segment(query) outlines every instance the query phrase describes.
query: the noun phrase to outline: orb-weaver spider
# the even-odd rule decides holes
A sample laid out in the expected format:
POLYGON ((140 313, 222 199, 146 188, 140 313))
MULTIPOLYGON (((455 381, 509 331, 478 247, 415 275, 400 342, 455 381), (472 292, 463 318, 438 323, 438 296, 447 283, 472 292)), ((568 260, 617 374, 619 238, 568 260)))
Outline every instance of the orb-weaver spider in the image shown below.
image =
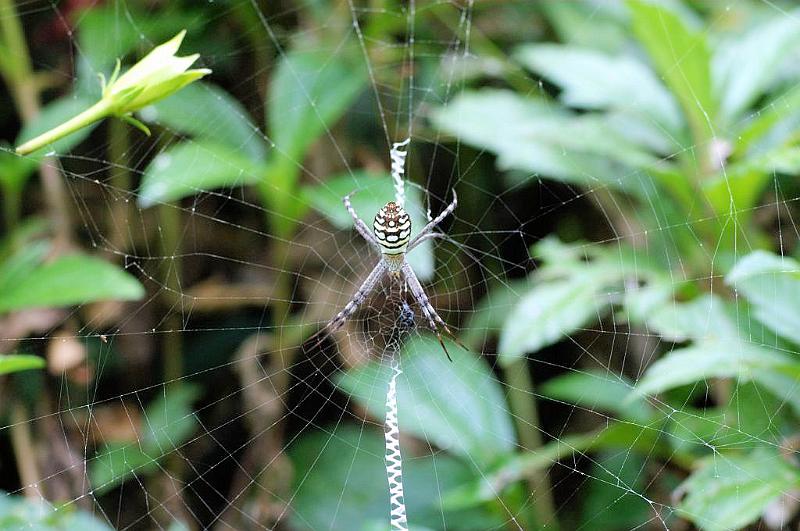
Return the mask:
POLYGON ((453 200, 437 217, 433 219, 412 239, 411 234, 411 219, 407 212, 397 203, 390 201, 379 210, 373 222, 373 231, 371 232, 364 221, 360 219, 350 201, 350 194, 343 198, 344 205, 354 220, 356 230, 382 257, 343 309, 315 335, 336 332, 345 322, 364 302, 386 274, 402 277, 406 286, 420 307, 430 326, 435 333, 448 359, 452 359, 442 339, 440 328, 460 344, 446 324, 433 307, 413 269, 406 259, 406 254, 427 239, 440 236, 432 230, 457 207, 457 198, 454 190, 453 200))

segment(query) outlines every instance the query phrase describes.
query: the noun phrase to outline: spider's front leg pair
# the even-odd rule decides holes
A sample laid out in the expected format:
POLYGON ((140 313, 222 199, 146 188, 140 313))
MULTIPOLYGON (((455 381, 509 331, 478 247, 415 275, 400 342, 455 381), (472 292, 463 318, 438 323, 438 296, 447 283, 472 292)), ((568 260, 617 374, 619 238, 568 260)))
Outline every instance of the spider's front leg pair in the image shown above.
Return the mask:
POLYGON ((433 307, 413 269, 405 258, 406 254, 427 239, 439 236, 432 230, 457 207, 457 198, 454 190, 454 199, 437 217, 432 220, 411 240, 411 224, 410 217, 402 207, 393 202, 387 203, 376 215, 371 232, 364 221, 360 219, 352 206, 349 195, 343 199, 345 207, 353 218, 357 232, 381 255, 380 260, 344 308, 316 334, 320 336, 318 343, 325 334, 334 332, 342 326, 347 319, 355 313, 387 273, 402 276, 405 284, 427 319, 430 326, 435 333, 448 359, 452 360, 442 339, 440 328, 461 345, 433 307))

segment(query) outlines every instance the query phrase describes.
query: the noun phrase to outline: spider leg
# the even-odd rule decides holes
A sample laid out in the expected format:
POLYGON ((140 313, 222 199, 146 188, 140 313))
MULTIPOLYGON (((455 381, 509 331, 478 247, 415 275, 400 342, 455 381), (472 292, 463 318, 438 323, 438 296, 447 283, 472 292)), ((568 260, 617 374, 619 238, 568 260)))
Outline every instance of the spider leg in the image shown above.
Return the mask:
POLYGON ((350 198, 355 192, 352 192, 343 198, 343 202, 345 207, 350 214, 354 221, 355 227, 361 236, 377 250, 380 252, 381 248, 373 233, 371 232, 366 224, 357 214, 351 203, 350 198))
POLYGON ((430 326, 437 336, 438 340, 449 360, 453 361, 443 341, 439 327, 460 346, 466 350, 466 348, 455 336, 444 321, 438 314, 431 304, 416 275, 410 265, 407 263, 403 265, 402 271, 412 295, 419 305, 423 313, 428 320, 430 326))
POLYGON ((382 278, 386 271, 387 267, 384 260, 380 260, 373 269, 362 284, 341 311, 336 314, 326 325, 312 336, 308 340, 315 340, 312 349, 316 348, 322 341, 326 335, 334 332, 341 328, 348 318, 354 314, 382 278))
POLYGON ((418 245, 426 235, 430 233, 441 221, 451 213, 452 213, 457 206, 457 196, 455 190, 453 190, 453 201, 437 216, 424 227, 409 244, 408 249, 409 251, 418 245))
POLYGON ((424 242, 430 239, 440 238, 445 239, 449 237, 446 234, 438 232, 432 232, 427 234, 426 234, 421 237, 416 239, 413 246, 409 245, 407 252, 411 251, 414 248, 418 246, 424 242))

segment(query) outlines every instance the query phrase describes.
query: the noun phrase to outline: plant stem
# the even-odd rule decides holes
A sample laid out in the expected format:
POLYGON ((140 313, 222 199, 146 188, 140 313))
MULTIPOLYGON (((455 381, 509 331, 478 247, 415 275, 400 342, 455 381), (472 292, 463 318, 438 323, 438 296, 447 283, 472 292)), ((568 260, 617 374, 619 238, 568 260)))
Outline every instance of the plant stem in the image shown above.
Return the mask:
MULTIPOLYGON (((30 123, 39 113, 39 85, 36 81, 33 73, 29 50, 26 43, 23 30, 13 0, 0 0, 0 43, 4 44, 6 56, 4 57, 2 74, 6 79, 23 123, 30 123)), ((68 205, 68 197, 59 171, 53 159, 45 158, 40 165, 40 173, 54 229, 57 249, 68 247, 71 237, 71 226, 68 205)))
POLYGON ((84 111, 56 127, 24 143, 16 148, 16 152, 21 155, 29 154, 57 141, 107 116, 112 106, 111 99, 102 99, 84 111))
MULTIPOLYGON (((131 190, 131 177, 129 168, 130 158, 129 153, 130 145, 127 125, 121 120, 110 120, 108 124, 108 136, 109 140, 108 157, 114 163, 109 169, 111 186, 117 191, 124 194, 131 190)), ((130 231, 128 222, 130 210, 130 203, 126 200, 116 201, 108 216, 106 225, 111 232, 110 240, 113 250, 127 252, 130 246, 128 242, 130 231)))
POLYGON ((38 488, 39 474, 33 442, 28 421, 23 405, 17 401, 12 407, 10 434, 13 448, 24 495, 31 499, 41 499, 42 495, 38 488))
MULTIPOLYGON (((523 450, 530 452, 534 452, 543 445, 539 430, 540 425, 533 384, 529 371, 526 359, 522 358, 503 368, 505 380, 509 387, 508 395, 523 450)), ((528 480, 534 499, 534 504, 536 511, 536 519, 541 526, 551 529, 558 529, 558 523, 555 513, 554 504, 550 482, 546 472, 542 471, 529 476, 528 480)))
POLYGON ((178 256, 180 245, 181 214, 178 205, 169 203, 158 206, 161 252, 164 257, 164 262, 161 274, 161 278, 165 288, 163 302, 167 308, 168 314, 165 323, 169 330, 164 337, 163 352, 163 374, 165 381, 173 385, 178 384, 183 375, 182 352, 182 345, 179 331, 182 325, 180 316, 173 311, 175 306, 180 304, 180 284, 181 260, 178 256))
POLYGON ((10 185, 3 188, 3 204, 5 228, 7 234, 11 234, 14 232, 18 225, 20 214, 20 208, 21 194, 18 186, 10 185))

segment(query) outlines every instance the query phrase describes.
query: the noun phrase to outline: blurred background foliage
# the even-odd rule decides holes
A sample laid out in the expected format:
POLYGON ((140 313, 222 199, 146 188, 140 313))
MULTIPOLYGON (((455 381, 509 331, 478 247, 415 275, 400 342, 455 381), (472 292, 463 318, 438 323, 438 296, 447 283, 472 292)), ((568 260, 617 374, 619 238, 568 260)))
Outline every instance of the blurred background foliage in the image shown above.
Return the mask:
POLYGON ((784 2, 591 1, 449 3, 418 1, 412 22, 406 2, 276 2, 0 1, 0 109, 3 240, 0 246, 0 490, 0 529, 212 528, 388 529, 381 424, 389 367, 364 347, 324 345, 328 358, 300 347, 348 296, 367 262, 339 200, 356 188, 355 207, 366 219, 393 194, 386 167, 388 145, 413 127, 408 206, 420 227, 427 208, 437 213, 456 187, 461 201, 446 242, 424 246, 409 258, 470 351, 451 346, 452 365, 423 330, 405 345, 399 395, 407 505, 413 529, 740 528, 759 523, 776 529, 796 521, 800 475, 796 454, 800 408, 800 270, 795 219, 800 168, 800 13, 784 2), (90 106, 119 57, 126 66, 185 27, 185 50, 198 53, 213 75, 136 114, 154 133, 149 139, 120 121, 105 121, 24 159, 9 149, 90 106), (408 64, 410 22, 415 36, 413 65, 408 64))

